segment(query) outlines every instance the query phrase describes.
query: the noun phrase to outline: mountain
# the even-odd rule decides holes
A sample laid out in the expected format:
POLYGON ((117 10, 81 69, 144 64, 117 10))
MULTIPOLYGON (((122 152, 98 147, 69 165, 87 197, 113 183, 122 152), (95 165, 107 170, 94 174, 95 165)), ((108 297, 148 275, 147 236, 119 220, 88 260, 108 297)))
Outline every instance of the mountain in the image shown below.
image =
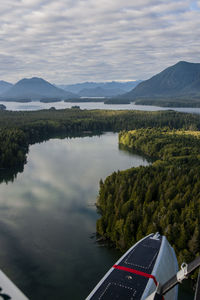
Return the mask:
POLYGON ((167 68, 163 71, 158 74, 147 80, 142 82, 131 91, 121 96, 121 98, 128 99, 132 101, 140 99, 140 103, 144 102, 145 99, 145 105, 149 101, 155 100, 164 101, 169 100, 173 102, 175 100, 178 102, 182 100, 185 101, 187 100, 187 104, 190 104, 188 100, 197 101, 197 99, 200 103, 200 63, 192 63, 181 61, 176 64, 167 68))
MULTIPOLYGON (((87 90, 89 91, 90 89, 94 91, 97 88, 101 88, 104 90, 111 90, 110 93, 113 96, 118 95, 122 92, 127 92, 133 89, 136 85, 140 83, 142 81, 131 81, 123 82, 113 81, 111 82, 88 82, 80 83, 69 85, 58 85, 59 88, 70 91, 70 92, 79 94, 81 96, 85 96, 85 90, 87 90)), ((98 93, 96 93, 96 97, 101 97, 103 91, 99 90, 100 94, 98 93)))
POLYGON ((106 89, 101 87, 95 87, 97 88, 86 89, 82 89, 79 93, 80 96, 85 97, 112 97, 117 95, 124 94, 125 92, 124 90, 117 88, 110 89, 106 89))
POLYGON ((41 78, 34 77, 29 79, 25 78, 19 81, 13 86, 8 90, 2 94, 1 95, 1 99, 8 100, 13 100, 13 101, 25 99, 35 101, 33 100, 38 100, 50 98, 51 99, 55 98, 60 99, 64 99, 75 98, 73 97, 79 98, 79 96, 56 87, 47 81, 41 78))
POLYGON ((0 94, 4 93, 5 92, 13 86, 14 85, 10 83, 2 80, 0 80, 0 94))

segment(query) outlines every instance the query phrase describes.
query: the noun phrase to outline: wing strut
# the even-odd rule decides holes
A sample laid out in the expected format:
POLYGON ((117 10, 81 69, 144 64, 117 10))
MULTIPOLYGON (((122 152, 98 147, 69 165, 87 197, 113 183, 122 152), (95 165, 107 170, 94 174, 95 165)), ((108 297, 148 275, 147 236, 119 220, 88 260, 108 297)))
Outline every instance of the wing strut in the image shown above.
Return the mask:
MULTIPOLYGON (((195 260, 188 264, 184 263, 181 266, 181 268, 176 274, 163 284, 161 284, 159 283, 155 292, 146 298, 146 300, 162 300, 164 295, 169 291, 175 286, 178 284, 182 283, 183 280, 188 278, 188 274, 189 276, 193 271, 199 267, 200 267, 200 256, 195 259, 195 260)), ((199 273, 196 289, 195 298, 194 300, 198 300, 200 296, 200 270, 199 273)))

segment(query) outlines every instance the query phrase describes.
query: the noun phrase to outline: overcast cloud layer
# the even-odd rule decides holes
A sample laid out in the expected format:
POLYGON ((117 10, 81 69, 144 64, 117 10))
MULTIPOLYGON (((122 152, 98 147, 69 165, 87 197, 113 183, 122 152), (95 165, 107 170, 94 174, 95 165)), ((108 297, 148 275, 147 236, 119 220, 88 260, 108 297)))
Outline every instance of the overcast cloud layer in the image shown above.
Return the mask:
POLYGON ((38 76, 55 83, 72 83, 86 81, 129 80, 146 79, 167 67, 181 60, 193 62, 200 62, 200 1, 179 0, 79 0, 8 0, 0 2, 0 78, 11 82, 15 82, 24 77, 38 76))

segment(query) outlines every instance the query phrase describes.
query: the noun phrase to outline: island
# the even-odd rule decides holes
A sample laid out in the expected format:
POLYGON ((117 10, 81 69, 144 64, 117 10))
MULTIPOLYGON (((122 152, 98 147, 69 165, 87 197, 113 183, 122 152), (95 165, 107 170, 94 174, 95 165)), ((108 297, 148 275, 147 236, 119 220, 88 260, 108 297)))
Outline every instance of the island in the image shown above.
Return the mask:
POLYGON ((6 106, 2 104, 0 104, 0 110, 6 110, 6 106))
POLYGON ((39 102, 44 103, 51 103, 63 101, 59 98, 43 98, 39 100, 41 101, 39 102))
POLYGON ((104 104, 111 104, 115 105, 126 104, 130 104, 130 101, 128 99, 124 99, 116 98, 118 99, 112 98, 110 99, 108 99, 104 101, 104 104))
POLYGON ((75 98, 65 99, 64 102, 79 103, 94 102, 104 102, 105 100, 105 98, 103 97, 83 97, 79 98, 75 98))

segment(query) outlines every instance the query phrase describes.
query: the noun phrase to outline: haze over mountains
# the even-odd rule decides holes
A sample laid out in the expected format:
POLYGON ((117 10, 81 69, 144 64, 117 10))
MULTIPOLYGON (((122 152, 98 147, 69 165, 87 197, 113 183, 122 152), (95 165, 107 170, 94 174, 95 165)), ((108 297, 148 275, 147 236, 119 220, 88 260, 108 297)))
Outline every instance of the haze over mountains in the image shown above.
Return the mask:
POLYGON ((116 81, 108 82, 87 82, 69 85, 59 85, 58 87, 62 88, 63 89, 77 94, 82 97, 111 97, 126 93, 127 92, 131 90, 138 85, 141 81, 142 80, 137 80, 139 81, 134 81, 120 82, 116 81))
POLYGON ((129 91, 141 81, 121 82, 111 82, 101 83, 91 82, 81 83, 70 85, 62 85, 56 86, 41 78, 34 77, 29 79, 25 78, 19 81, 14 85, 10 83, 4 81, 0 81, 0 100, 9 101, 32 101, 50 99, 60 100, 71 99, 83 97, 111 97, 123 94, 127 91, 129 91))
POLYGON ((124 94, 125 91, 120 89, 104 89, 101 87, 95 87, 97 88, 89 89, 84 89, 79 92, 79 95, 83 97, 115 97, 113 96, 124 94))
POLYGON ((187 106, 185 107, 195 106, 200 107, 200 63, 192 63, 181 61, 176 64, 167 68, 158 74, 149 79, 142 82, 141 81, 121 82, 103 82, 99 83, 93 82, 88 82, 70 85, 62 85, 56 86, 41 78, 34 77, 29 79, 22 79, 13 85, 4 81, 0 81, 0 100, 14 101, 27 100, 32 101, 50 99, 58 100, 77 99, 81 101, 81 97, 106 97, 112 99, 108 99, 108 103, 129 103, 129 101, 134 102, 137 104, 143 104, 163 106, 187 106))
POLYGON ((14 85, 10 83, 2 80, 0 80, 0 94, 4 93, 5 92, 10 89, 10 88, 14 85))
POLYGON ((151 104, 162 103, 167 106, 170 105, 170 102, 180 105, 194 105, 200 102, 200 63, 192 63, 181 61, 176 64, 168 68, 156 75, 149 79, 142 82, 135 88, 128 93, 121 96, 121 99, 128 99, 131 101, 136 101, 137 104, 151 104))

